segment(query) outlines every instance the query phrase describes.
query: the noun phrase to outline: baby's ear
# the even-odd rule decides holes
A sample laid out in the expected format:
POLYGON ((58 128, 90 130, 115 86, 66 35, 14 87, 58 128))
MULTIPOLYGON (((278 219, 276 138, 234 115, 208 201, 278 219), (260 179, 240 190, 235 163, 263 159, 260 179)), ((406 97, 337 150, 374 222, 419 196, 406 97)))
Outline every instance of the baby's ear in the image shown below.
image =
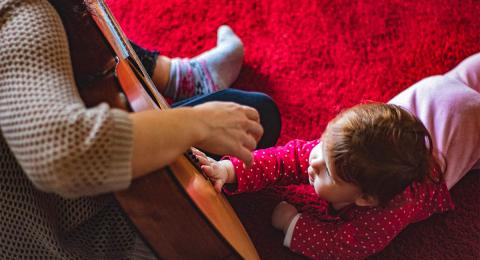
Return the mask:
POLYGON ((364 194, 360 196, 355 200, 355 204, 358 206, 378 206, 379 204, 378 200, 376 197, 369 195, 364 194))

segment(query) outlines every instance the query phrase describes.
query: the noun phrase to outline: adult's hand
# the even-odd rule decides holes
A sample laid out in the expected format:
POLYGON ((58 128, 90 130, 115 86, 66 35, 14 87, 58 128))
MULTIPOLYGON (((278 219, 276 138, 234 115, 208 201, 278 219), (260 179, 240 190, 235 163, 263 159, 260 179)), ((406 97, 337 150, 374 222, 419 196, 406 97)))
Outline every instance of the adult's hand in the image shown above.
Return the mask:
POLYGON ((194 146, 215 154, 226 154, 234 156, 244 161, 247 166, 251 165, 253 159, 251 151, 255 149, 257 143, 263 134, 263 129, 260 123, 259 113, 253 108, 241 105, 231 102, 208 102, 203 104, 195 106, 194 109, 198 115, 200 124, 197 128, 202 137, 200 142, 196 143, 194 146))

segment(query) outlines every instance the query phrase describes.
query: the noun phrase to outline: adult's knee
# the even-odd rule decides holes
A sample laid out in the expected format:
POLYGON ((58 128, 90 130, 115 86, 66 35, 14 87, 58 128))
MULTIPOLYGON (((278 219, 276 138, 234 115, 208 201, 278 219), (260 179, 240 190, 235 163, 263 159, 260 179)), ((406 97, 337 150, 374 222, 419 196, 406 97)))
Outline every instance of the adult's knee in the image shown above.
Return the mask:
POLYGON ((276 144, 281 131, 281 118, 279 110, 277 105, 271 97, 263 93, 257 92, 251 92, 249 99, 256 105, 251 105, 258 110, 260 117, 261 123, 264 128, 264 134, 260 140, 257 146, 258 149, 270 147, 276 144))

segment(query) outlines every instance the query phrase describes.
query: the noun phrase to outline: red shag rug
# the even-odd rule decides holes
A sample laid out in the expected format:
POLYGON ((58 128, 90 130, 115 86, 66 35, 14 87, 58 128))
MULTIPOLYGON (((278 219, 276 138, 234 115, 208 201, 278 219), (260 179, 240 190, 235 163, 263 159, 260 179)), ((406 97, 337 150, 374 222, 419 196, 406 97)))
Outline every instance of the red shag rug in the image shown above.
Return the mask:
MULTIPOLYGON (((350 1, 346 0, 180 0, 108 0, 110 6, 128 36, 145 47, 159 50, 167 56, 191 57, 215 46, 217 26, 228 23, 244 41, 246 54, 243 68, 234 88, 266 92, 276 100, 281 111, 283 127, 279 145, 292 138, 314 139, 320 136, 328 121, 342 109, 364 100, 386 101, 423 77, 446 72, 467 56, 480 51, 480 2, 472 0, 428 0, 424 1, 402 0, 377 1, 373 0, 350 1)), ((376 259, 480 259, 480 173, 472 172, 453 188, 452 194, 458 209, 410 226, 399 235, 384 251, 371 258, 376 259)), ((262 259, 284 259, 301 258, 282 246, 283 235, 270 226, 270 215, 277 201, 297 196, 296 203, 308 203, 310 197, 303 187, 288 187, 279 190, 237 196, 230 199, 256 246, 262 259)))

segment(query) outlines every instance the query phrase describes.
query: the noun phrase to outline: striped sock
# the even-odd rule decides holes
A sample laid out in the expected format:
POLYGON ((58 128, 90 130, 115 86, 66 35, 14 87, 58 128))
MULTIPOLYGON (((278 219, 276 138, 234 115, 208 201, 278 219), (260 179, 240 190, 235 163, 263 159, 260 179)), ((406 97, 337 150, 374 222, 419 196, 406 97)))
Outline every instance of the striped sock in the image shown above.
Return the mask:
POLYGON ((224 25, 218 28, 218 33, 217 46, 214 48, 192 59, 187 59, 175 58, 171 60, 170 78, 166 88, 165 95, 172 98, 177 101, 198 95, 209 94, 229 87, 236 79, 240 71, 244 54, 243 45, 241 41, 229 27, 224 25))

